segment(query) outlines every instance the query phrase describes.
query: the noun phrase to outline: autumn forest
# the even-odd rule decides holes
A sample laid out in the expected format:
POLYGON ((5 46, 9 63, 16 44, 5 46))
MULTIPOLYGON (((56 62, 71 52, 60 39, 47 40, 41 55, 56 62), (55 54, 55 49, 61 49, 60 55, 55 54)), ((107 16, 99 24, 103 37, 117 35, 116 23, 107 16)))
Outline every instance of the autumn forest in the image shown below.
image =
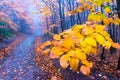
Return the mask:
POLYGON ((120 0, 0 0, 0 80, 120 80, 120 0))

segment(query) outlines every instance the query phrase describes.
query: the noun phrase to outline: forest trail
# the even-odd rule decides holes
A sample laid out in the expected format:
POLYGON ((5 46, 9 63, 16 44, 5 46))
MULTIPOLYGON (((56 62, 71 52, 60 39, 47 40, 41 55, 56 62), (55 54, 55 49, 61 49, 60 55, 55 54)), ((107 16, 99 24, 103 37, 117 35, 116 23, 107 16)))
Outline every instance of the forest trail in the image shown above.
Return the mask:
POLYGON ((18 45, 17 45, 11 53, 9 57, 7 57, 7 58, 0 66, 0 80, 40 80, 36 78, 40 78, 36 76, 38 75, 36 75, 34 74, 39 73, 41 76, 42 74, 42 73, 40 69, 35 65, 34 60, 34 44, 36 37, 34 36, 29 35, 18 45))

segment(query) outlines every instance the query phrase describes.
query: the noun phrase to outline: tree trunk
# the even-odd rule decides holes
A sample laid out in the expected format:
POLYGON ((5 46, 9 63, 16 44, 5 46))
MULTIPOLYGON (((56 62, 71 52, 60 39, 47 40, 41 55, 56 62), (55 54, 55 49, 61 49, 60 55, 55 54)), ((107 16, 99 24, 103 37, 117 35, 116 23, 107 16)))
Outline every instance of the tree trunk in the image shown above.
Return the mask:
MULTIPOLYGON (((118 13, 119 19, 120 17, 120 0, 117 0, 117 3, 118 13)), ((120 55, 119 53, 119 57, 117 69, 120 70, 120 55)))
POLYGON ((120 0, 117 0, 117 5, 119 18, 120 18, 120 0))
POLYGON ((66 29, 65 26, 66 28, 65 24, 65 22, 64 11, 64 7, 62 5, 63 0, 59 0, 58 2, 59 6, 59 12, 60 18, 61 30, 63 31, 66 29))

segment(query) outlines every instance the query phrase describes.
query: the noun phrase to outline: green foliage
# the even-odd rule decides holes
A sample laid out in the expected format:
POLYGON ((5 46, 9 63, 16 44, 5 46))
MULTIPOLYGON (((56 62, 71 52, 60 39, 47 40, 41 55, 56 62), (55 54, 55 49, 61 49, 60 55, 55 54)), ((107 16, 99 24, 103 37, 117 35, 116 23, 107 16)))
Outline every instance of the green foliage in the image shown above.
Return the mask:
POLYGON ((0 20, 0 26, 5 26, 6 24, 6 22, 1 22, 0 20))
POLYGON ((14 35, 14 31, 12 30, 7 30, 3 28, 0 28, 0 37, 4 38, 8 38, 13 36, 14 35))

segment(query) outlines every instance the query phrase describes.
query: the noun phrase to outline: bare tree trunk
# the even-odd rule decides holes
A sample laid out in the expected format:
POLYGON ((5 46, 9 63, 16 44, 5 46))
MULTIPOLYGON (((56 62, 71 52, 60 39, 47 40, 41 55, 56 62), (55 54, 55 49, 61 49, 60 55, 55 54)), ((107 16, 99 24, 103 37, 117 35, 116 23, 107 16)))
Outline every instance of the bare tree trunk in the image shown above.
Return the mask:
POLYGON ((49 29, 49 28, 48 25, 49 27, 48 21, 48 17, 46 15, 46 24, 48 31, 49 29))
POLYGON ((58 0, 59 10, 60 18, 60 22, 62 31, 64 31, 66 29, 65 26, 66 28, 65 23, 64 10, 63 3, 62 5, 63 1, 64 0, 58 0))
POLYGON ((117 5, 119 18, 120 18, 120 0, 117 0, 117 5))
MULTIPOLYGON (((120 0, 117 0, 117 3, 118 13, 119 19, 120 17, 120 0)), ((120 54, 119 52, 119 57, 117 69, 120 70, 120 54)), ((119 39, 120 39, 120 38, 119 37, 119 39)))

